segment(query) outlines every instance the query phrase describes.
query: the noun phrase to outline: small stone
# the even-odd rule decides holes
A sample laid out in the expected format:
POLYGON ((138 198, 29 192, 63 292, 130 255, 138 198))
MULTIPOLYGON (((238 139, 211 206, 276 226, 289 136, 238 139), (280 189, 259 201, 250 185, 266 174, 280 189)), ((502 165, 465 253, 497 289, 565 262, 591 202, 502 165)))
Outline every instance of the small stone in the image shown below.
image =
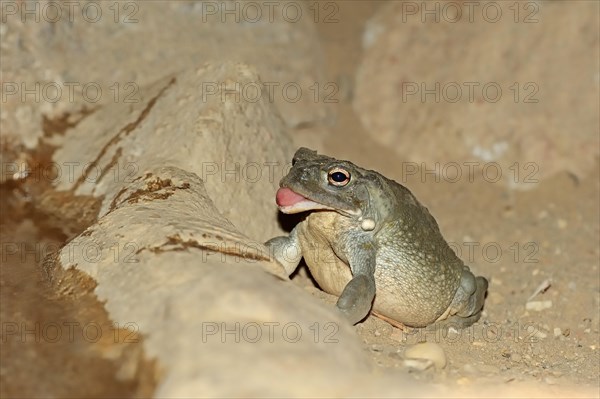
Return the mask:
POLYGON ((547 300, 543 301, 531 301, 526 303, 526 308, 527 310, 538 311, 542 311, 546 309, 548 309, 552 307, 552 301, 550 300, 547 300))
POLYGON ((416 370, 418 371, 422 371, 426 370, 434 365, 433 361, 429 359, 405 359, 404 362, 404 366, 410 369, 416 370))
POLYGON ((375 344, 371 345, 371 350, 374 352, 381 352, 383 351, 383 347, 380 345, 375 344))
POLYGON ((577 286, 577 285, 574 281, 570 281, 567 286, 568 286, 569 290, 574 291, 576 290, 577 286))
POLYGON ((402 331, 401 329, 397 328, 392 328, 392 331, 389 337, 393 340, 399 342, 404 342, 407 338, 407 334, 402 331))
POLYGON ((558 219, 557 224, 560 229, 564 229, 566 228, 568 224, 566 220, 562 219, 558 219))
POLYGON ((562 334, 564 337, 568 337, 570 334, 570 328, 566 328, 563 332, 562 334))
POLYGON ((450 326, 448 329, 448 334, 453 336, 451 338, 455 337, 454 336, 459 334, 459 332, 454 326, 450 326))
POLYGON ((558 337, 562 335, 562 331, 561 328, 557 327, 556 326, 553 330, 554 337, 558 337))
POLYGON ((554 385, 558 384, 558 382, 555 378, 548 376, 544 378, 544 382, 549 385, 554 385))
POLYGON ((375 330, 374 333, 375 336, 377 337, 381 336, 381 332, 379 330, 375 330))
POLYGON ((407 348, 404 353, 405 358, 410 359, 424 359, 431 360, 437 369, 442 369, 446 366, 447 362, 446 356, 441 346, 435 343, 424 342, 413 345, 407 348))
POLYGON ((537 338, 542 339, 546 338, 547 336, 547 334, 541 331, 536 329, 532 335, 537 338))
POLYGON ((515 353, 510 355, 510 359, 515 362, 520 362, 522 359, 521 355, 517 353, 515 353))

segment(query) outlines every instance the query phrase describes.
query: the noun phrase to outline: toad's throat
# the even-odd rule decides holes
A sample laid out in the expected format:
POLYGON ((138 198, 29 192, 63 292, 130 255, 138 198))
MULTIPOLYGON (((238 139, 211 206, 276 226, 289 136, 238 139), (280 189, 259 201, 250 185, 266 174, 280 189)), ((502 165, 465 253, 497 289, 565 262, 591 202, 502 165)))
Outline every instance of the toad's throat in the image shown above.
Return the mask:
MULTIPOLYGON (((293 214, 313 210, 323 210, 340 211, 331 207, 311 200, 301 195, 286 187, 278 189, 276 196, 276 202, 281 212, 288 214, 293 214)), ((352 214, 357 214, 357 211, 341 210, 342 212, 352 214)))

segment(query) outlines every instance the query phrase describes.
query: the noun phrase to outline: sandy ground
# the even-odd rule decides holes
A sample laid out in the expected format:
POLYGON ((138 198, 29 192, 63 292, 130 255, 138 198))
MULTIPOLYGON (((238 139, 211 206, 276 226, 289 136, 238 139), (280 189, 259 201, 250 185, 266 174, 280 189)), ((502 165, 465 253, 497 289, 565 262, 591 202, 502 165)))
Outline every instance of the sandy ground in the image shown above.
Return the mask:
MULTIPOLYGON (((527 191, 517 192, 486 181, 479 175, 453 183, 418 173, 407 177, 400 166, 402 161, 392 151, 369 140, 351 106, 353 78, 361 55, 361 37, 365 22, 378 6, 378 2, 340 2, 340 23, 319 25, 327 66, 327 79, 340 86, 339 102, 334 105, 336 116, 327 132, 309 126, 296 132, 297 143, 378 171, 408 186, 436 218, 444 235, 472 269, 490 280, 490 288, 483 317, 474 327, 458 332, 403 333, 373 316, 356 328, 373 358, 381 368, 405 373, 401 355, 406 345, 426 340, 440 343, 450 362, 445 369, 410 372, 417 381, 427 381, 446 385, 450 394, 455 386, 466 387, 476 384, 487 384, 491 393, 498 384, 509 385, 521 381, 538 383, 546 388, 556 387, 558 396, 565 396, 571 391, 587 396, 598 395, 600 368, 599 318, 600 293, 599 259, 600 225, 600 187, 597 174, 580 181, 565 172, 527 191), (526 309, 527 301, 543 283, 546 288, 532 299, 548 307, 542 310, 526 309)), ((19 351, 20 346, 3 345, 3 358, 10 356, 18 367, 0 368, 2 379, 2 397, 30 397, 45 392, 55 392, 57 397, 79 396, 78 384, 72 384, 75 377, 95 389, 92 395, 128 397, 153 390, 152 366, 139 360, 140 354, 122 355, 126 350, 115 350, 120 354, 111 362, 97 355, 97 346, 85 338, 56 345, 43 342, 30 346, 27 352, 19 351), (50 381, 43 378, 47 370, 65 365, 72 371, 50 381), (46 383, 32 386, 18 372, 26 369, 46 383)), ((40 258, 15 259, 3 254, 0 283, 2 290, 2 319, 31 322, 79 320, 82 325, 94 321, 110 324, 101 304, 86 296, 61 296, 44 281, 40 258)), ((22 208, 22 194, 18 188, 4 186, 2 194, 2 241, 27 242, 54 248, 66 239, 62 234, 34 225, 22 208)), ((304 273, 298 273, 297 284, 307 284, 304 273)))
MULTIPOLYGON (((506 384, 516 381, 538 381, 542 385, 560 386, 558 395, 564 395, 582 385, 589 387, 588 395, 597 395, 600 382, 599 318, 600 284, 599 259, 600 225, 600 196, 598 174, 581 181, 566 173, 539 184, 530 190, 517 192, 487 181, 475 172, 472 183, 467 177, 454 183, 420 171, 409 176, 400 159, 390 150, 367 139, 348 99, 340 98, 337 108, 337 118, 328 135, 321 135, 322 151, 335 157, 349 159, 361 166, 373 169, 409 187, 436 218, 444 235, 471 268, 491 281, 484 314, 479 323, 466 330, 445 337, 445 332, 404 334, 382 321, 372 318, 357 328, 378 364, 385 368, 401 367, 400 353, 402 345, 423 341, 438 342, 444 349, 449 359, 449 366, 440 372, 430 371, 414 373, 414 378, 463 386, 475 383, 506 384), (539 311, 526 309, 526 303, 542 283, 550 286, 530 301, 551 301, 551 307, 539 311)), ((379 5, 375 2, 340 2, 340 24, 319 24, 326 55, 329 81, 347 82, 347 76, 353 76, 361 54, 361 38, 365 20, 379 5)), ((297 135, 298 145, 314 146, 315 137, 297 135)), ((343 92, 353 92, 351 86, 343 92)))

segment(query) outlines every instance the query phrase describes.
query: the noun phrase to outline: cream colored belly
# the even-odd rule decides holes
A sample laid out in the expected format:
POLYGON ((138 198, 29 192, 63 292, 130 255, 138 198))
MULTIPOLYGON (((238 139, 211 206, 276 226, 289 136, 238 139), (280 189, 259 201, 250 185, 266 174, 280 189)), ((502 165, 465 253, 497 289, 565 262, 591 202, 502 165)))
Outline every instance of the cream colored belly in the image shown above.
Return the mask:
POLYGON ((349 266, 335 254, 331 246, 331 242, 335 239, 335 232, 340 227, 340 220, 336 213, 332 212, 319 212, 309 215, 302 225, 298 235, 300 242, 302 253, 306 263, 313 277, 325 292, 338 296, 340 295, 346 285, 352 279, 352 274, 349 266))

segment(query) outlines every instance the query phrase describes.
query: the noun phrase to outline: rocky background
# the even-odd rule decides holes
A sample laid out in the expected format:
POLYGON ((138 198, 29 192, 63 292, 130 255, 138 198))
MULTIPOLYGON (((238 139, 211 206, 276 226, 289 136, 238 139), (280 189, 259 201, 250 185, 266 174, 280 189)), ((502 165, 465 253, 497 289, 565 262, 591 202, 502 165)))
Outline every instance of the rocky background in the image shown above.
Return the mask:
POLYGON ((3 397, 398 396, 563 396, 598 397, 600 276, 599 144, 599 4, 594 2, 509 2, 311 1, 255 2, 233 1, 11 2, 1 2, 1 243, 0 295, 1 339, 0 392, 3 397), (288 280, 261 242, 291 229, 296 220, 278 214, 273 200, 277 184, 300 145, 379 171, 410 188, 431 211, 451 246, 471 268, 491 281, 483 318, 469 330, 402 331, 373 316, 352 328, 333 309, 335 299, 321 292, 303 267, 288 280))

